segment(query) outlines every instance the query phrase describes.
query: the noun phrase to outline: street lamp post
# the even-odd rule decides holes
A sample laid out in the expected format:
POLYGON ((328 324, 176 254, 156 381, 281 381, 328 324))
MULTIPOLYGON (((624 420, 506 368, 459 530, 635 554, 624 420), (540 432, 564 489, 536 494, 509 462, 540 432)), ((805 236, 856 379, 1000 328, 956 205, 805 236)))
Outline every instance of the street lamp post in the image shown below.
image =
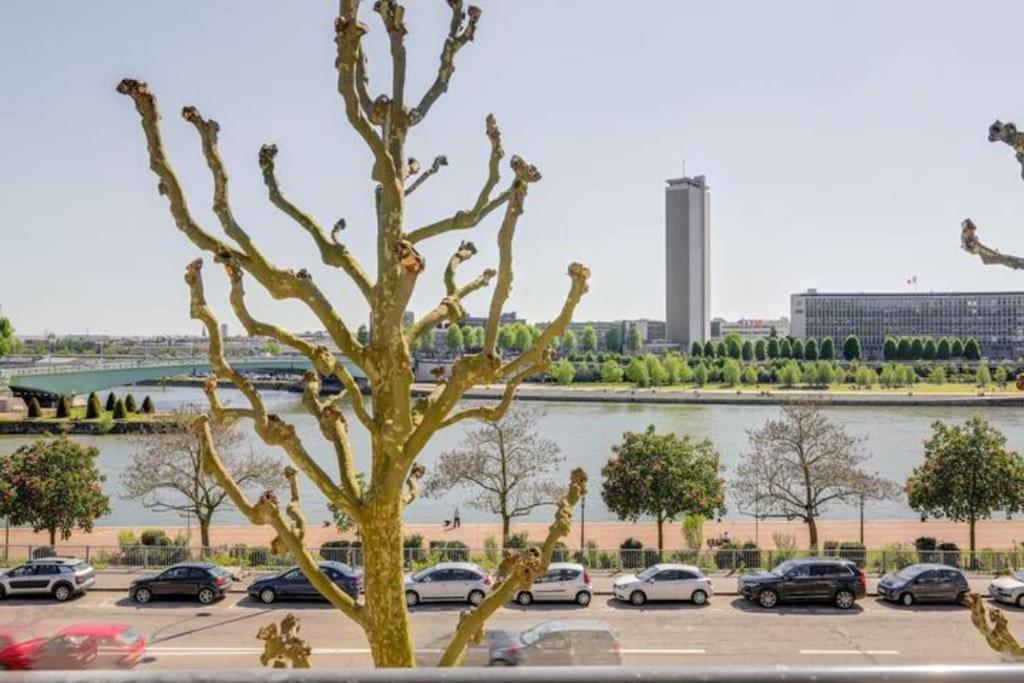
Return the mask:
POLYGON ((864 515, 865 499, 864 494, 860 494, 859 499, 859 533, 861 546, 864 546, 864 515))
POLYGON ((586 499, 584 494, 581 499, 581 523, 580 534, 581 554, 585 549, 585 503, 586 499))

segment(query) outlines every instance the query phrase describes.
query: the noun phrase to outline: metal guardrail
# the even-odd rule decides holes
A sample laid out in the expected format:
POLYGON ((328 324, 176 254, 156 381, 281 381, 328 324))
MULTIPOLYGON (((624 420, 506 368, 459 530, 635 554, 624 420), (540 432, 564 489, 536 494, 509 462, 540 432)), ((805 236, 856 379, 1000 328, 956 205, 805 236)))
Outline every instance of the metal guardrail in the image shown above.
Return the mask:
MULTIPOLYGON (((626 681, 641 683, 763 683, 784 681, 788 683, 949 683, 1017 683, 1024 679, 1024 666, 1016 665, 989 666, 843 667, 576 667, 415 669, 299 669, 145 670, 144 679, 149 683, 253 683, 295 681, 306 683, 376 683, 393 682, 496 683, 546 682, 557 683, 600 683, 626 681)), ((50 672, 8 673, 4 680, 46 683, 133 683, 143 677, 139 672, 111 670, 86 670, 66 672, 54 671, 50 672)))
MULTIPOLYGON (((159 568, 187 560, 205 560, 243 569, 283 569, 295 564, 290 555, 275 555, 266 547, 238 545, 202 548, 177 545, 155 546, 108 546, 59 544, 54 547, 47 545, 0 545, 0 561, 11 566, 30 559, 57 555, 82 558, 98 568, 159 568)), ((582 551, 556 547, 552 560, 578 562, 595 571, 605 570, 610 572, 637 571, 661 562, 674 562, 699 566, 707 575, 729 575, 773 567, 785 560, 811 556, 810 551, 789 551, 746 549, 701 550, 611 549, 589 549, 582 551)), ((1024 569, 1024 550, 942 551, 908 549, 873 550, 847 549, 818 553, 824 557, 840 557, 854 562, 867 574, 880 576, 917 563, 936 563, 958 568, 972 574, 994 576, 1024 569)), ((473 548, 450 544, 405 549, 405 566, 409 571, 443 561, 473 561, 491 570, 500 562, 502 551, 497 548, 473 548)), ((308 548, 314 556, 361 567, 363 563, 362 547, 349 544, 308 548)))

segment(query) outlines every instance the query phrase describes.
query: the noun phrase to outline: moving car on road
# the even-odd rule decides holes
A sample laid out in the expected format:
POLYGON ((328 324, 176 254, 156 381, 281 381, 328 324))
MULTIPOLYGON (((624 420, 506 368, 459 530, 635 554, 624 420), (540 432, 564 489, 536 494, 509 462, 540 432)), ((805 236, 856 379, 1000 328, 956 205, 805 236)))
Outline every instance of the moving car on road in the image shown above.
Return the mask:
POLYGON ((621 647, 618 637, 606 622, 595 620, 558 620, 544 622, 518 634, 499 632, 488 632, 490 648, 490 666, 530 665, 539 666, 594 666, 621 665, 621 647))
POLYGON ((660 601, 671 600, 680 600, 691 601, 697 605, 705 605, 713 594, 710 579, 704 575, 698 567, 689 565, 664 563, 654 565, 637 574, 630 574, 619 577, 613 581, 613 593, 617 599, 639 606, 650 600, 660 601))
POLYGON ((98 647, 96 639, 86 636, 75 636, 59 635, 52 638, 40 637, 12 644, 0 650, 0 670, 66 670, 83 669, 91 665, 97 657, 98 647))
POLYGON ((989 594, 992 599, 1000 602, 1013 604, 1019 607, 1024 607, 1024 570, 1019 570, 1013 574, 997 578, 989 586, 989 594))
POLYGON ((481 603, 492 586, 492 578, 485 570, 475 563, 461 562, 447 562, 428 567, 406 577, 405 584, 406 603, 411 607, 425 601, 467 601, 474 606, 481 603))
POLYGON ((97 645, 97 656, 90 666, 94 668, 132 668, 145 656, 146 640, 137 629, 129 625, 123 624, 93 623, 84 623, 67 627, 59 631, 57 635, 72 638, 89 638, 95 640, 97 645))
POLYGON ((848 560, 833 558, 812 557, 785 561, 770 571, 740 576, 738 580, 738 593, 766 608, 773 608, 781 601, 830 602, 840 609, 851 609, 857 599, 864 597, 866 590, 866 576, 854 563, 848 560))
MULTIPOLYGON (((294 567, 276 575, 254 581, 248 588, 249 596, 269 605, 277 600, 304 599, 312 598, 324 599, 322 594, 315 588, 299 567, 294 567)), ((354 599, 358 598, 362 585, 363 571, 353 569, 347 564, 331 561, 321 561, 319 565, 320 571, 354 599)))
POLYGON ((529 590, 520 591, 513 599, 521 605, 528 605, 535 601, 573 601, 582 606, 589 605, 592 599, 593 593, 589 574, 581 564, 575 563, 551 563, 546 573, 542 576, 537 578, 529 590))
POLYGON ((957 602, 963 604, 969 592, 969 585, 962 571, 945 565, 933 564, 913 564, 894 574, 886 574, 879 582, 877 591, 880 598, 909 606, 917 602, 957 602))
POLYGON ((226 594, 232 584, 232 575, 224 569, 212 563, 204 562, 185 562, 171 566, 158 575, 139 578, 131 582, 128 593, 136 603, 145 604, 156 598, 176 596, 193 597, 203 604, 209 604, 226 594))
POLYGON ((36 594, 50 594, 57 600, 63 602, 91 587, 95 581, 95 571, 89 564, 78 558, 48 557, 31 560, 0 575, 0 597, 36 594))

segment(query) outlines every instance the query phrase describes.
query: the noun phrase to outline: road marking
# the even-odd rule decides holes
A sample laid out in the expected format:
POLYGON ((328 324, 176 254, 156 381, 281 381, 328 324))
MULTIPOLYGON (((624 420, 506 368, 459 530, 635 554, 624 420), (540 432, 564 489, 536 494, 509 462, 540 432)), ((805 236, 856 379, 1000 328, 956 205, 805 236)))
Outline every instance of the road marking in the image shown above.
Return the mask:
MULTIPOLYGON (((263 648, 244 646, 236 647, 232 646, 214 647, 156 647, 147 648, 147 654, 166 656, 211 656, 237 654, 256 654, 264 652, 263 648)), ((367 648, 315 648, 312 653, 317 655, 358 654, 370 654, 371 650, 367 648)), ((436 648, 416 649, 420 653, 440 653, 444 650, 436 648)))
POLYGON ((818 649, 802 650, 798 652, 803 655, 856 655, 860 654, 867 655, 899 655, 901 651, 893 650, 838 650, 818 649))
POLYGON ((685 655, 706 654, 706 649, 621 649, 621 654, 642 655, 685 655))

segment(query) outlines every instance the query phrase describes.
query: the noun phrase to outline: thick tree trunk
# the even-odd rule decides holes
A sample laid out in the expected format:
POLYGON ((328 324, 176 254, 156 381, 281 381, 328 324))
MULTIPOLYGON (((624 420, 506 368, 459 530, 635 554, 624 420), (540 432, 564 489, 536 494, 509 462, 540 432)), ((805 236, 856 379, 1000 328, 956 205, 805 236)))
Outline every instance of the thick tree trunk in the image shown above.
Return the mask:
MULTIPOLYGON (((51 547, 55 547, 56 543, 56 529, 49 529, 49 543, 51 547)), ((973 547, 973 525, 972 527, 972 549, 973 547)))
POLYGON ((808 525, 810 541, 809 546, 812 553, 817 553, 818 547, 818 532, 815 519, 813 516, 809 516, 805 519, 808 525))
POLYGON ((976 539, 975 535, 976 519, 972 514, 969 518, 969 549, 972 559, 972 566, 973 564, 973 560, 975 549, 976 539))
POLYGON ((510 529, 511 517, 507 515, 502 515, 502 550, 507 546, 508 538, 510 534, 510 529))
POLYGON ((363 534, 366 634, 376 667, 412 667, 416 665, 404 591, 404 573, 401 510, 397 502, 389 501, 369 508, 362 528, 363 534))
POLYGON ((200 526, 201 544, 203 549, 209 548, 211 546, 210 537, 210 519, 197 518, 200 526))
POLYGON ((657 519, 657 526, 658 536, 657 540, 658 544, 659 556, 660 556, 663 550, 664 545, 663 540, 663 529, 664 519, 659 515, 657 519))

